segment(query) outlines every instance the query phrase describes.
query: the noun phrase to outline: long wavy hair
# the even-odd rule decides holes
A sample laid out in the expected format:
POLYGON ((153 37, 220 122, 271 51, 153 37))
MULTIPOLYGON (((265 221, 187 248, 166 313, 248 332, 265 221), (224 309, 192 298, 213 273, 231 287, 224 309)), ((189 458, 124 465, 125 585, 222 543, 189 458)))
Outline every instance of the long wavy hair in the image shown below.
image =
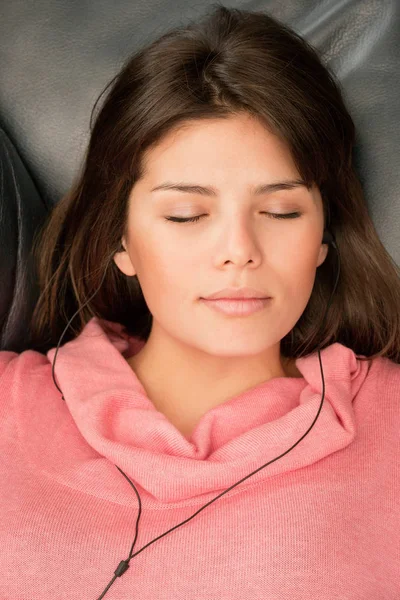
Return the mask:
POLYGON ((288 145, 299 173, 306 183, 318 185, 323 201, 325 226, 332 232, 340 253, 340 279, 325 321, 321 323, 337 274, 337 258, 331 246, 323 264, 318 269, 309 302, 295 326, 280 342, 283 357, 297 358, 336 342, 344 344, 366 360, 382 355, 400 364, 400 279, 399 268, 381 242, 368 212, 361 184, 354 169, 352 152, 355 136, 354 123, 345 105, 340 84, 323 63, 316 49, 293 30, 266 13, 227 8, 216 2, 205 16, 169 31, 134 54, 101 93, 93 108, 90 124, 91 135, 81 169, 70 191, 57 203, 35 240, 33 252, 41 291, 30 322, 31 348, 44 352, 56 345, 69 320, 80 309, 64 336, 64 342, 75 338, 93 316, 122 324, 126 333, 146 341, 151 331, 152 319, 137 278, 124 275, 111 258, 121 249, 121 237, 126 234, 128 199, 132 187, 143 175, 143 153, 161 141, 164 136, 193 120, 226 118, 245 113, 256 117, 288 145), (101 109, 96 106, 104 95, 101 109), (99 291, 88 301, 98 287, 99 291))

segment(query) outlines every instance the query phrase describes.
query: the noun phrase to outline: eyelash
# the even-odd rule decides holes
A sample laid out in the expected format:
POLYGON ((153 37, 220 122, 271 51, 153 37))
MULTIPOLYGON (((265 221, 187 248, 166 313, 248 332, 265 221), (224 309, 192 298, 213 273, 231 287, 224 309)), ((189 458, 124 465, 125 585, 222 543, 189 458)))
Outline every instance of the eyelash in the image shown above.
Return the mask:
MULTIPOLYGON (((278 220, 289 219, 294 219, 300 217, 302 213, 298 212, 280 214, 270 213, 266 212, 262 214, 266 214, 270 216, 270 218, 278 220)), ((189 218, 171 217, 165 217, 166 220, 178 223, 197 222, 203 215, 193 217, 189 218)))

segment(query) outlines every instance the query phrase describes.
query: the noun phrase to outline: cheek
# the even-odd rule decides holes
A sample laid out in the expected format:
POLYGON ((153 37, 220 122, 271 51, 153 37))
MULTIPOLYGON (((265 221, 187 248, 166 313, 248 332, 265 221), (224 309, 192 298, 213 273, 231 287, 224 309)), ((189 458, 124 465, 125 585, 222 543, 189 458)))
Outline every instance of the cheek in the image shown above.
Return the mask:
POLYGON ((316 273, 318 254, 318 248, 304 246, 294 249, 289 247, 286 253, 282 256, 276 269, 278 275, 283 289, 285 289, 287 296, 300 310, 305 307, 311 295, 314 284, 316 273))
POLYGON ((180 301, 190 298, 196 290, 196 268, 191 261, 180 253, 175 252, 170 243, 167 245, 152 239, 147 244, 142 246, 138 253, 138 275, 144 297, 151 312, 155 316, 162 311, 169 313, 172 309, 176 310, 180 301))
POLYGON ((285 249, 281 252, 279 257, 274 257, 279 265, 279 270, 290 278, 292 276, 300 278, 311 271, 315 270, 318 256, 318 250, 300 244, 295 246, 286 245, 285 249))

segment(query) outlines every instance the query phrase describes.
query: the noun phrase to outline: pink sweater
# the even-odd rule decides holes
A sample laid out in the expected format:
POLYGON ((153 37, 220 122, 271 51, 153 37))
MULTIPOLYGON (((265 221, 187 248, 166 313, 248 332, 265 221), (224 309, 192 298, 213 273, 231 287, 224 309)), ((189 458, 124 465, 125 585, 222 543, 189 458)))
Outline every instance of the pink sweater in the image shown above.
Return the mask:
POLYGON ((203 415, 189 442, 154 406, 126 360, 144 343, 121 334, 122 326, 93 318, 76 339, 59 347, 54 373, 66 402, 52 381, 53 348, 45 355, 30 349, 19 354, 3 350, 0 354, 0 600, 97 600, 113 578, 119 562, 128 558, 135 535, 139 499, 116 465, 136 484, 142 503, 137 539, 128 570, 111 584, 104 596, 107 600, 400 600, 400 366, 385 357, 362 363, 352 350, 336 342, 320 352, 325 378, 325 398, 321 413, 311 431, 295 448, 215 501, 190 520, 140 551, 147 543, 188 518, 225 489, 290 448, 306 432, 318 412, 323 388, 317 352, 295 362, 303 378, 274 378, 232 398, 203 415), (104 323, 115 330, 107 332, 104 323))

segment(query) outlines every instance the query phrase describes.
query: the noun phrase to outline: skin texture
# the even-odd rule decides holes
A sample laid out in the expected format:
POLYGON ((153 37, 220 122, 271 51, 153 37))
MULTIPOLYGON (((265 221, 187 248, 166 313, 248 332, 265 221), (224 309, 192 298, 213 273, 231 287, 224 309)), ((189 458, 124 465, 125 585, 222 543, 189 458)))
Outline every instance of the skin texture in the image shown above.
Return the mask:
POLYGON ((154 405, 188 439, 201 417, 210 409, 241 393, 275 377, 302 377, 293 361, 287 362, 280 354, 280 340, 291 330, 302 314, 311 295, 317 268, 326 258, 329 246, 321 244, 324 226, 322 199, 318 188, 299 187, 255 196, 250 188, 263 183, 279 182, 301 178, 284 142, 269 132, 262 123, 248 115, 244 114, 227 119, 191 122, 182 129, 170 133, 156 146, 148 150, 145 156, 146 175, 133 186, 130 194, 127 235, 121 240, 125 250, 114 255, 115 263, 124 274, 137 276, 153 319, 153 326, 148 341, 139 353, 127 359, 154 405), (227 316, 211 309, 198 299, 229 286, 236 287, 249 286, 260 290, 273 299, 265 309, 244 317, 227 316), (152 188, 166 181, 212 186, 216 189, 216 197, 170 190, 150 192, 152 188), (287 213, 296 211, 303 213, 298 219, 275 220, 264 212, 287 213), (204 215, 198 222, 177 223, 165 220, 167 216, 188 217, 204 215))

